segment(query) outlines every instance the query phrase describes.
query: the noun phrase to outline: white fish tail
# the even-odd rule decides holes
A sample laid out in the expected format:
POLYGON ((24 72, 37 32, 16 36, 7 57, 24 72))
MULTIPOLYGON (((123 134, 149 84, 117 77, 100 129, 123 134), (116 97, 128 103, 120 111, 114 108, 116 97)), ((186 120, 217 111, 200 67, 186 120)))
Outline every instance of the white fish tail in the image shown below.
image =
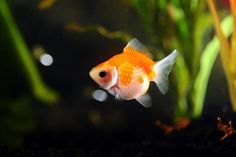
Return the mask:
POLYGON ((166 94, 168 90, 169 86, 168 76, 171 70, 172 70, 172 66, 174 65, 176 58, 178 54, 177 50, 174 50, 173 52, 163 59, 155 64, 154 67, 153 67, 156 74, 156 77, 152 80, 155 82, 159 89, 162 94, 166 94))

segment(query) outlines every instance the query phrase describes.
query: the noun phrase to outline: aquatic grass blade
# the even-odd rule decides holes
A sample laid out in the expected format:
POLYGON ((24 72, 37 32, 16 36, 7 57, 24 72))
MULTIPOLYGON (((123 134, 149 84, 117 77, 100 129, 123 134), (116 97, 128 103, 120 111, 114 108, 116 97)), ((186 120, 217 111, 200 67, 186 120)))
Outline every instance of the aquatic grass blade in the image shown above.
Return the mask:
POLYGON ((4 20, 1 22, 7 26, 5 26, 6 30, 5 31, 11 39, 11 43, 8 44, 15 48, 16 55, 21 63, 27 79, 29 81, 32 92, 37 99, 48 104, 52 104, 57 102, 59 97, 57 93, 48 87, 46 86, 41 77, 34 61, 30 54, 30 52, 26 45, 22 36, 11 14, 11 12, 8 5, 6 0, 0 0, 0 20, 4 20))
MULTIPOLYGON (((203 50, 202 55, 200 61, 200 69, 195 81, 194 85, 193 104, 194 102, 193 115, 194 117, 198 117, 201 115, 203 108, 205 96, 206 94, 207 86, 210 74, 216 58, 220 50, 220 43, 218 37, 215 36, 206 46, 207 47, 203 50)), ((232 16, 227 16, 227 17, 223 19, 221 23, 221 27, 223 31, 224 35, 228 37, 232 32, 233 19, 232 16)))
MULTIPOLYGON (((216 33, 220 40, 221 50, 220 52, 221 60, 226 78, 229 91, 230 98, 233 111, 236 111, 236 78, 234 74, 234 68, 235 66, 233 56, 235 57, 234 52, 235 54, 234 48, 234 43, 231 45, 227 38, 226 38, 222 32, 221 28, 219 25, 219 19, 218 10, 217 8, 214 0, 208 0, 208 5, 214 20, 215 27, 216 33)), ((233 6, 231 6, 231 14, 234 16, 233 20, 234 18, 233 34, 231 40, 235 40, 235 16, 234 10, 233 6)), ((231 5, 233 4, 231 0, 230 3, 231 5)))
POLYGON ((115 31, 113 32, 108 30, 102 26, 97 24, 89 25, 82 25, 78 23, 77 23, 72 22, 65 25, 65 29, 70 31, 77 32, 94 32, 98 33, 104 37, 108 38, 109 39, 117 39, 125 43, 129 42, 133 37, 129 34, 125 32, 119 31, 115 31))

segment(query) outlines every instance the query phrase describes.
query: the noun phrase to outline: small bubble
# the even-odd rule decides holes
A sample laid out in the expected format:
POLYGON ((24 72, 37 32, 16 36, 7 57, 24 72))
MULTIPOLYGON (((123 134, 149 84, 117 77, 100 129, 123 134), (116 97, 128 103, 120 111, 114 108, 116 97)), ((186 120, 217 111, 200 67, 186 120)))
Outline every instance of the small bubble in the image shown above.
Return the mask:
POLYGON ((101 90, 95 90, 93 93, 93 98, 98 101, 102 102, 106 100, 107 98, 107 93, 105 91, 101 90))
POLYGON ((40 56, 40 60, 41 64, 45 65, 43 66, 48 66, 52 65, 53 61, 53 57, 51 55, 47 54, 43 54, 40 56))

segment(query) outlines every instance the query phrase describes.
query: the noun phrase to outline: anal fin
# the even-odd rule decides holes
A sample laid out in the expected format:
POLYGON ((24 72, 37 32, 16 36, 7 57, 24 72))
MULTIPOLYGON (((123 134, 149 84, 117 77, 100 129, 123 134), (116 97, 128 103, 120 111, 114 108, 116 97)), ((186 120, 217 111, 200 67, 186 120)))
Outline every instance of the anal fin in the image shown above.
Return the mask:
POLYGON ((150 95, 146 94, 137 98, 136 99, 141 105, 147 108, 151 107, 152 105, 152 101, 150 95))

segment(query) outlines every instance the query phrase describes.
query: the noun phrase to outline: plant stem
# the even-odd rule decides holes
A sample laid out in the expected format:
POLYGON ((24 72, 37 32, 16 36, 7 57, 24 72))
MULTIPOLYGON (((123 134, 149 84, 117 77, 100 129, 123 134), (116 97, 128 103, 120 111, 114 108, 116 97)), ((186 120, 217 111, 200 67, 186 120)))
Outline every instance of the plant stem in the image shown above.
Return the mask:
MULTIPOLYGON (((204 50, 200 60, 200 68, 194 84, 193 101, 193 117, 199 117, 201 114, 203 109, 204 101, 205 96, 207 87, 207 83, 209 79, 211 69, 212 69, 214 63, 220 49, 220 45, 219 38, 215 37, 214 37, 212 41, 209 42, 204 50)), ((223 32, 227 37, 232 33, 232 29, 233 21, 232 16, 229 16, 222 20, 221 25, 222 30, 223 28, 223 32)))
POLYGON ((219 16, 218 16, 216 7, 214 2, 213 1, 215 0, 208 0, 208 5, 213 16, 214 22, 216 33, 218 35, 221 45, 221 50, 222 50, 220 54, 221 54, 221 56, 223 64, 224 70, 225 70, 227 74, 225 75, 228 75, 229 74, 228 69, 230 69, 226 66, 228 66, 227 62, 228 63, 230 56, 230 47, 228 42, 221 29, 220 25, 220 21, 219 16))
POLYGON ((231 42, 232 50, 231 48, 232 58, 232 62, 231 66, 232 64, 231 69, 235 80, 236 78, 236 1, 234 0, 230 0, 231 8, 231 12, 233 16, 234 22, 233 27, 234 27, 232 35, 231 42))
POLYGON ((24 72, 27 78, 30 83, 30 86, 33 93, 36 98, 44 102, 49 104, 54 103, 58 101, 58 94, 53 91, 46 86, 43 81, 41 77, 34 61, 33 60, 21 34, 12 16, 11 12, 7 3, 6 0, 0 0, 0 13, 1 19, 6 26, 4 28, 7 30, 4 30, 11 40, 11 43, 8 44, 14 47, 16 54, 20 61, 23 67, 24 72))
MULTIPOLYGON (((208 0, 208 5, 213 16, 213 20, 214 19, 216 33, 220 40, 221 48, 220 54, 223 67, 226 77, 229 90, 230 98, 232 105, 233 110, 236 111, 236 78, 234 74, 234 66, 235 68, 234 58, 231 58, 236 56, 234 53, 236 53, 234 49, 235 49, 234 42, 233 44, 231 49, 229 45, 229 43, 227 39, 222 32, 222 31, 219 25, 219 18, 215 4, 213 1, 214 0, 208 0)), ((234 41, 235 39, 235 14, 233 9, 231 8, 232 13, 234 17, 233 35, 232 40, 234 41)), ((233 4, 231 0, 231 5, 233 4)))
POLYGON ((231 8, 231 13, 233 16, 234 21, 233 26, 233 31, 231 41, 231 47, 232 61, 231 65, 232 79, 232 96, 231 96, 233 99, 233 110, 236 111, 236 1, 234 0, 230 0, 231 8))

